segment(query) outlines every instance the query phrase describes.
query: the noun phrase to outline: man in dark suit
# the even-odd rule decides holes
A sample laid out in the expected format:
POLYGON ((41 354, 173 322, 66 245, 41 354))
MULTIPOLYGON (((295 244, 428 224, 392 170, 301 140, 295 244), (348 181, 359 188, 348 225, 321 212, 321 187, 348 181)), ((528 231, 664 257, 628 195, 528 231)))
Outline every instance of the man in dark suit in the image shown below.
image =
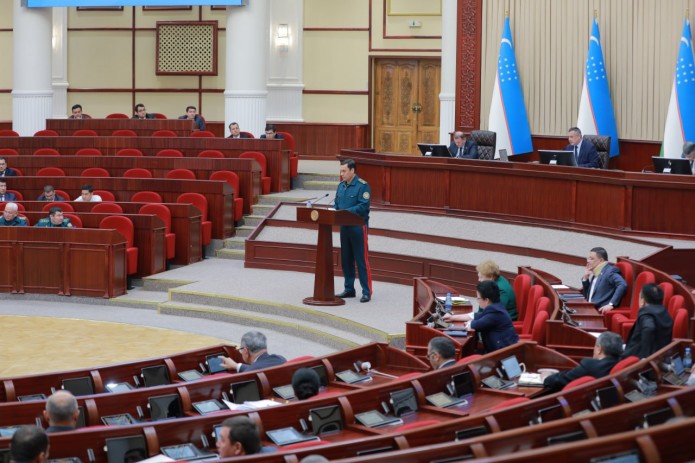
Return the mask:
POLYGON ((186 109, 186 114, 178 118, 184 120, 188 119, 194 121, 196 125, 198 130, 206 130, 204 119, 197 113, 197 108, 194 106, 188 106, 186 109))
POLYGON ((1 177, 0 178, 0 201, 16 201, 16 197, 15 193, 7 192, 7 184, 5 179, 1 177))
POLYGON ((260 138, 265 139, 284 139, 283 135, 277 133, 275 124, 267 124, 265 128, 265 132, 264 134, 260 136, 260 138))
POLYGON ((77 401, 73 394, 66 390, 59 390, 52 394, 48 399, 46 403, 46 407, 43 413, 44 419, 50 426, 46 429, 47 433, 71 431, 76 428, 80 412, 77 401))
POLYGON ((695 176, 695 143, 691 142, 686 142, 683 146, 682 158, 688 159, 690 160, 691 170, 695 176))
POLYGON ((650 283, 642 287, 639 300, 640 308, 637 318, 628 336, 623 357, 634 356, 645 358, 664 347, 671 341, 672 335, 673 321, 663 305, 664 291, 656 284, 650 283))
POLYGON ((132 117, 132 119, 154 119, 156 118, 154 114, 146 112, 146 109, 144 104, 136 104, 134 108, 135 113, 132 117))
POLYGON ((252 138, 247 133, 243 133, 240 131, 240 127, 238 123, 237 122, 233 122, 229 124, 229 126, 230 136, 226 138, 247 139, 252 138))
POLYGON ((617 334, 609 331, 605 331, 599 335, 595 344, 592 358, 585 358, 581 360, 579 366, 567 371, 554 374, 549 376, 544 379, 544 387, 552 391, 556 391, 560 390, 572 381, 584 376, 591 376, 595 378, 600 378, 609 374, 611 369, 617 364, 623 351, 622 344, 622 338, 617 334))
POLYGON ((44 463, 48 461, 49 451, 49 440, 47 434, 42 428, 32 425, 20 426, 13 435, 10 444, 10 450, 9 461, 31 463, 44 463))
POLYGON ((607 262, 608 256, 607 251, 601 247, 596 247, 590 250, 582 280, 583 294, 587 301, 592 302, 599 312, 604 313, 618 306, 627 289, 627 284, 621 275, 618 268, 607 262))
POLYGON ((221 357, 223 360, 222 365, 226 368, 235 372, 253 371, 275 366, 280 365, 286 362, 285 358, 279 355, 267 353, 267 340, 264 334, 257 331, 251 331, 243 334, 238 351, 242 357, 242 362, 238 363, 227 357, 221 357))
POLYGON ((8 167, 7 162, 5 158, 0 157, 0 177, 14 176, 18 176, 17 175, 16 171, 8 167))
POLYGON ((600 158, 594 144, 588 140, 583 140, 581 130, 576 127, 571 127, 568 132, 568 140, 570 144, 564 149, 567 151, 573 151, 576 161, 577 167, 596 168, 601 168, 601 163, 600 158))
POLYGON ((453 342, 448 338, 443 336, 437 337, 431 339, 428 345, 428 350, 427 357, 433 369, 440 369, 455 365, 456 362, 455 357, 455 347, 453 342))
POLYGON ((463 132, 458 131, 453 134, 453 141, 449 147, 449 151, 452 157, 464 159, 478 159, 478 148, 475 142, 463 132))

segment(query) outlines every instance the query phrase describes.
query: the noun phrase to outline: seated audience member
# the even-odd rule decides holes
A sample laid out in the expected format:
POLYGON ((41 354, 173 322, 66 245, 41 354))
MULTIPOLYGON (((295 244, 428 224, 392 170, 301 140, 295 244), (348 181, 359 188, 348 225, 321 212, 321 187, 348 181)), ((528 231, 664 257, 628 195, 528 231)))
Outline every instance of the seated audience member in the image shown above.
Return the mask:
POLYGON ((57 227, 72 228, 73 226, 69 218, 65 218, 62 209, 59 207, 52 207, 49 211, 49 217, 40 219, 35 225, 35 227, 57 227))
POLYGON ((691 169, 692 172, 695 176, 695 143, 691 142, 686 142, 683 146, 682 158, 690 159, 691 169))
POLYGON ((591 376, 595 378, 600 378, 609 374, 611 370, 618 362, 623 351, 623 339, 617 334, 609 331, 605 331, 598 336, 595 344, 592 358, 583 358, 578 366, 570 370, 550 375, 544 379, 544 387, 552 391, 556 391, 560 390, 572 381, 584 376, 591 376))
POLYGON ((2 157, 0 157, 0 177, 17 176, 17 175, 16 171, 11 168, 8 167, 8 164, 6 158, 2 157))
POLYGON ((577 166, 579 167, 594 168, 601 168, 601 161, 595 146, 591 141, 582 139, 582 134, 580 129, 576 127, 571 127, 568 132, 568 137, 569 145, 564 149, 567 151, 573 151, 577 166))
POLYGON ((434 370, 448 367, 454 365, 456 361, 455 358, 455 347, 453 342, 449 339, 443 336, 431 338, 428 344, 428 349, 427 358, 434 370))
POLYGON ((639 298, 640 307, 637 318, 628 336, 624 351, 623 357, 634 356, 641 358, 647 357, 665 346, 671 341, 672 335, 673 321, 663 305, 664 291, 656 284, 651 283, 643 285, 639 298))
POLYGON ((471 137, 460 131, 456 131, 453 136, 453 140, 449 147, 449 151, 452 157, 463 159, 478 159, 478 147, 475 141, 471 137))
POLYGON ((182 120, 188 119, 192 120, 196 123, 198 130, 205 130, 205 123, 202 117, 197 114, 197 108, 194 106, 188 106, 186 109, 186 114, 178 118, 182 120))
POLYGON ((70 431, 76 429, 80 411, 79 410, 77 401, 73 394, 65 390, 59 390, 52 394, 48 399, 46 403, 46 408, 43 413, 44 419, 48 422, 49 426, 46 430, 47 433, 70 431))
POLYGON ((2 218, 0 216, 0 226, 27 226, 27 220, 23 218, 18 216, 18 207, 16 203, 10 202, 5 205, 2 218))
POLYGON ((277 450, 272 447, 262 447, 259 433, 256 426, 248 416, 236 416, 223 421, 216 444, 217 449, 220 457, 223 458, 263 453, 267 453, 277 450))
POLYGON ((499 266, 493 260, 485 260, 476 267, 478 274, 478 281, 485 281, 489 280, 494 281, 497 283, 500 293, 500 301, 509 314, 512 321, 516 321, 518 317, 516 297, 512 287, 507 279, 500 274, 499 266))
POLYGON ((608 258, 607 251, 601 247, 596 247, 591 250, 587 259, 587 264, 582 279, 582 285, 584 297, 590 302, 602 313, 612 310, 614 307, 619 306, 621 300, 627 289, 627 284, 621 275, 619 269, 615 266, 607 262, 608 258))
POLYGON ((265 128, 265 132, 264 134, 260 136, 260 138, 265 139, 284 139, 283 135, 277 134, 276 127, 274 124, 267 124, 265 128))
POLYGON ((242 336, 238 350, 242 357, 242 363, 238 363, 228 357, 221 357, 223 360, 222 365, 226 368, 237 372, 252 371, 275 366, 285 363, 286 359, 279 355, 267 353, 267 339, 263 333, 256 331, 251 331, 246 333, 242 336))
POLYGON ((82 110, 82 106, 80 104, 76 104, 72 106, 71 111, 71 115, 67 118, 72 119, 91 119, 90 115, 83 114, 82 110))
POLYGON ((67 201, 68 199, 56 194, 54 187, 50 185, 45 185, 43 191, 45 192, 37 198, 37 201, 46 201, 50 202, 57 201, 67 201))
POLYGON ((147 113, 146 110, 145 105, 140 103, 135 105, 134 110, 134 114, 131 119, 155 119, 155 115, 151 113, 147 113))
POLYGON ((89 184, 84 184, 81 189, 81 195, 74 200, 77 202, 102 202, 101 196, 93 194, 93 190, 94 190, 93 186, 89 184))
POLYGON ((508 313, 500 301, 499 288, 496 282, 490 280, 479 282, 476 288, 478 302, 480 310, 474 314, 460 314, 454 315, 446 314, 443 319, 448 322, 459 321, 469 322, 468 327, 475 330, 481 337, 484 348, 484 352, 489 353, 516 343, 519 339, 508 313))
POLYGON ((241 134, 240 128, 238 123, 234 122, 233 122, 229 124, 230 136, 226 138, 251 138, 248 134, 242 133, 241 134))
POLYGON ((320 378, 317 372, 309 368, 300 368, 293 374, 292 381, 292 385, 295 395, 298 400, 305 400, 315 396, 318 394, 321 386, 320 382, 320 378))
POLYGON ((42 428, 32 425, 20 426, 13 435, 10 444, 10 450, 9 461, 17 463, 43 463, 48 461, 49 445, 48 437, 46 433, 42 428))
POLYGON ((0 201, 14 201, 16 200, 16 196, 15 194, 11 192, 7 192, 7 184, 5 178, 0 177, 0 201))

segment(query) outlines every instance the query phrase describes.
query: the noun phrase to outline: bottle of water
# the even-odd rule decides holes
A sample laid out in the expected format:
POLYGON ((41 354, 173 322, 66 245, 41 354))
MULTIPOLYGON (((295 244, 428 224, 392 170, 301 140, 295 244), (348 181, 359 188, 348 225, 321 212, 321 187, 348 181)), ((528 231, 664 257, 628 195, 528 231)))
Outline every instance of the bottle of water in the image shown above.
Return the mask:
POLYGON ((683 365, 685 369, 691 369, 692 365, 692 360, 691 349, 692 348, 689 347, 685 348, 685 351, 683 359, 683 365))
POLYGON ((445 304, 444 309, 445 313, 450 313, 452 310, 452 302, 451 293, 447 293, 445 301, 445 304))

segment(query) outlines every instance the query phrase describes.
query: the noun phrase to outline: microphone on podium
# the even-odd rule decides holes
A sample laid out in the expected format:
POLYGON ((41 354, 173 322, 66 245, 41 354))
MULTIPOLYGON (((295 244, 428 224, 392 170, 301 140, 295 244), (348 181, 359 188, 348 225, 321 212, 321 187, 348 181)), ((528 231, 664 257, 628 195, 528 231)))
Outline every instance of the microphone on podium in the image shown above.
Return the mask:
POLYGON ((316 203, 321 200, 329 196, 329 193, 326 193, 326 194, 317 198, 311 199, 306 201, 305 205, 310 208, 311 207, 316 203))

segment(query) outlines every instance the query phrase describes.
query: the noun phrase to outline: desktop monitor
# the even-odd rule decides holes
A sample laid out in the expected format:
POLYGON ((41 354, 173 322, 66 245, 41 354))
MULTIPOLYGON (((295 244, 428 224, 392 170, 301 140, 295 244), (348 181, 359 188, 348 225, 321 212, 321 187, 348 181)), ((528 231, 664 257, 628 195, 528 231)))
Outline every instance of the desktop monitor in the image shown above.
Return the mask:
POLYGON ((343 429, 342 413, 338 404, 325 407, 310 409, 310 419, 313 433, 316 435, 339 431, 343 429))
POLYGON ((165 365, 158 365, 154 366, 142 368, 142 377, 144 381, 145 387, 149 387, 165 385, 170 384, 169 374, 165 365))
POLYGON ((95 394, 90 377, 80 377, 78 378, 66 379, 62 381, 62 388, 70 392, 75 396, 79 396, 95 394))
POLYGON ((390 400, 393 410, 395 416, 399 417, 403 415, 416 412, 418 408, 417 400, 415 396, 415 392, 413 388, 409 388, 396 391, 390 393, 390 400))
POLYGON ((655 172, 659 173, 672 174, 691 175, 693 174, 690 160, 681 158, 667 158, 655 156, 652 156, 655 172))
POLYGON ((157 396, 148 398, 148 405, 150 409, 150 413, 152 421, 172 418, 178 418, 183 416, 181 402, 178 394, 168 394, 170 395, 157 396))
POLYGON ((136 435, 132 436, 113 438, 107 438, 105 441, 108 463, 134 463, 146 459, 148 456, 146 443, 143 435, 136 435))
POLYGON ((328 385, 328 377, 326 369, 324 365, 318 365, 310 368, 315 371, 318 375, 320 380, 320 383, 321 387, 327 387, 328 385))
POLYGON ((442 157, 452 157, 447 145, 418 143, 417 145, 421 152, 423 156, 442 157))
POLYGON ((555 150, 538 150, 539 155, 541 164, 559 165, 568 166, 577 166, 573 151, 555 150))
POLYGON ((475 383, 472 374, 470 370, 466 370, 460 373, 452 375, 452 380, 454 393, 451 395, 455 395, 457 397, 462 397, 466 395, 474 393, 475 383))
POLYGON ((250 380, 231 384, 231 392, 234 403, 241 404, 247 401, 256 401, 261 400, 260 392, 255 380, 250 380))

